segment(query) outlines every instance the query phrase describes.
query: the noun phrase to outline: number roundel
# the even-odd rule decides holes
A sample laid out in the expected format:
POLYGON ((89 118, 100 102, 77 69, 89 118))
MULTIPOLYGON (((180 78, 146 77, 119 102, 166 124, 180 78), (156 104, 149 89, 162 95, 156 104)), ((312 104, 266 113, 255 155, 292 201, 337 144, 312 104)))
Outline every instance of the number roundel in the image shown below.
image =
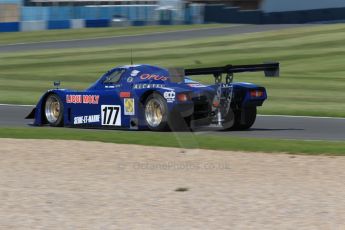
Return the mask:
POLYGON ((117 105, 102 105, 101 108, 101 112, 102 116, 101 117, 102 125, 109 126, 121 126, 121 106, 117 105))

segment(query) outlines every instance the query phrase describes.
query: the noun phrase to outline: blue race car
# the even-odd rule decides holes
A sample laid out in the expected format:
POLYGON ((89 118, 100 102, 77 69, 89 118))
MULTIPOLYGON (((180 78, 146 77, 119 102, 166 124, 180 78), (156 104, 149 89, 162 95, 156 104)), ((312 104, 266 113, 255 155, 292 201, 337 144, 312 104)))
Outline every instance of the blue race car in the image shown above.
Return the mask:
POLYGON ((217 67, 190 69, 167 69, 149 65, 135 65, 121 66, 110 70, 86 90, 82 91, 59 89, 59 83, 53 83, 58 88, 49 90, 43 95, 34 109, 26 118, 34 120, 34 125, 41 125, 77 127, 92 127, 111 128, 160 131, 167 130, 182 130, 200 126, 215 126, 227 130, 243 130, 248 129, 254 124, 256 117, 256 106, 261 106, 267 98, 266 89, 251 83, 233 83, 233 73, 264 71, 266 76, 271 77, 279 76, 279 63, 269 63, 254 65, 229 65, 221 67, 217 67), (206 85, 191 79, 192 75, 213 75, 215 83, 211 85, 206 85))

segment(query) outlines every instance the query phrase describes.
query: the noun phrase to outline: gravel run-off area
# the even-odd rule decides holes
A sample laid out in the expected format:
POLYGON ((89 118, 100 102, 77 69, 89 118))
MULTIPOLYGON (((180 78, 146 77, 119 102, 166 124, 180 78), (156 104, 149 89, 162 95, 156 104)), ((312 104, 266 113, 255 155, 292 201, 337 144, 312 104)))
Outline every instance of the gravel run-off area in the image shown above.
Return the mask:
POLYGON ((284 154, 251 153, 207 150, 189 150, 173 148, 151 147, 93 142, 50 140, 28 140, 0 139, 0 229, 163 229, 333 229, 345 229, 345 157, 288 155, 284 154))

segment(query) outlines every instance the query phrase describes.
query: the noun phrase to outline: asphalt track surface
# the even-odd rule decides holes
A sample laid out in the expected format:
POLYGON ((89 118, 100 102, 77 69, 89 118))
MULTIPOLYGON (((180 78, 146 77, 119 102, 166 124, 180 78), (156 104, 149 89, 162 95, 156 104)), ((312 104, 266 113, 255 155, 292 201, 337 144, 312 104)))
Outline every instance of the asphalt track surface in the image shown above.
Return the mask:
MULTIPOLYGON (((244 131, 228 131, 230 132, 219 131, 214 128, 204 128, 200 131, 195 132, 196 135, 201 134, 223 135, 247 137, 273 138, 286 139, 311 140, 322 140, 345 141, 345 118, 329 118, 307 117, 281 116, 261 116, 259 115, 254 125, 250 130, 244 131)), ((25 116, 34 108, 32 106, 0 105, 0 127, 28 127, 32 124, 33 120, 24 120, 25 116)))
POLYGON ((235 35, 240 34, 260 32, 299 27, 311 26, 313 25, 301 24, 282 24, 278 25, 250 25, 228 26, 220 28, 208 28, 184 30, 180 31, 160 32, 148 34, 136 35, 128 35, 85 39, 65 40, 59 41, 41 42, 21 43, 6 45, 0 45, 0 52, 8 52, 25 51, 45 49, 79 48, 87 48, 104 46, 117 45, 159 42, 170 41, 174 41, 197 38, 216 36, 235 35))

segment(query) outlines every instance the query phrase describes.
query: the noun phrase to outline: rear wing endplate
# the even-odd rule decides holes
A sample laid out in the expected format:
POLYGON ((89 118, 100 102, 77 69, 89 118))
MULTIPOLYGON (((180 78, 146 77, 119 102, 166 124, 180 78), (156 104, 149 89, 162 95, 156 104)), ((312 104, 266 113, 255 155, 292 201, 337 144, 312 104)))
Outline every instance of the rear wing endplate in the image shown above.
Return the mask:
POLYGON ((185 69, 185 74, 186 76, 199 75, 205 75, 212 74, 216 76, 223 74, 229 74, 247 72, 253 72, 264 71, 266 77, 279 77, 280 71, 280 64, 277 62, 273 63, 258 64, 250 65, 228 65, 221 67, 196 68, 194 69, 185 69))

